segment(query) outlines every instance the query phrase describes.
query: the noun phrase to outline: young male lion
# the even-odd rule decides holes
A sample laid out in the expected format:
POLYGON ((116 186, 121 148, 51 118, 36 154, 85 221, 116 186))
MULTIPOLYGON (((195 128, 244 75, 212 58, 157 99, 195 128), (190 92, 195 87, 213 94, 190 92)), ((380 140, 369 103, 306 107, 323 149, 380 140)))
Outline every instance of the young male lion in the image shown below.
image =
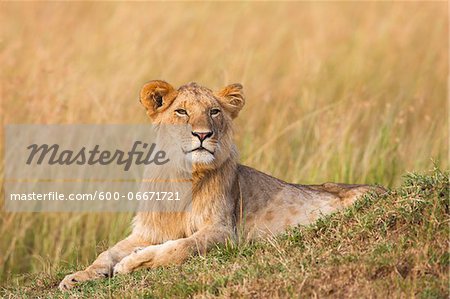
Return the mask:
POLYGON ((188 137, 183 135, 183 150, 192 162, 192 205, 190 211, 174 213, 140 212, 135 216, 132 234, 103 253, 87 269, 66 276, 58 287, 62 290, 70 289, 79 282, 119 274, 128 273, 139 268, 151 268, 171 264, 180 264, 196 253, 203 253, 216 244, 235 239, 238 233, 247 238, 276 234, 292 226, 311 223, 322 214, 327 214, 350 204, 360 195, 370 190, 380 190, 379 188, 366 185, 354 185, 327 183, 322 185, 302 185, 290 184, 246 166, 238 164, 236 149, 232 141, 232 119, 236 118, 246 101, 240 84, 229 85, 217 93, 207 88, 191 83, 176 89, 166 82, 157 80, 145 84, 140 93, 140 100, 153 124, 188 124, 193 128, 188 137))

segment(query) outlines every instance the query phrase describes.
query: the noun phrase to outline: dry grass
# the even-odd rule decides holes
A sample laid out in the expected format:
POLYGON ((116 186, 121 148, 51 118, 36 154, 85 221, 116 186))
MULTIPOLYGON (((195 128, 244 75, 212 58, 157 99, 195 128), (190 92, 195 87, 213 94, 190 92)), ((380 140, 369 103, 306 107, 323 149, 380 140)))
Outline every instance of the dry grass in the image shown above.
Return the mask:
MULTIPOLYGON (((237 121, 236 140, 244 163, 292 182, 313 183, 328 181, 378 183, 390 186, 398 185, 401 175, 406 171, 430 169, 432 158, 444 169, 448 168, 447 143, 449 138, 447 129, 448 21, 447 3, 427 3, 129 3, 0 3, 0 42, 2 118, 4 124, 15 123, 142 123, 148 121, 136 95, 143 83, 152 79, 164 79, 175 85, 196 81, 213 88, 219 88, 229 83, 241 82, 246 89, 247 105, 237 121)), ((123 237, 129 229, 130 214, 12 214, 1 211, 0 280, 10 283, 14 273, 44 272, 50 275, 62 265, 87 264, 99 251, 123 237)))

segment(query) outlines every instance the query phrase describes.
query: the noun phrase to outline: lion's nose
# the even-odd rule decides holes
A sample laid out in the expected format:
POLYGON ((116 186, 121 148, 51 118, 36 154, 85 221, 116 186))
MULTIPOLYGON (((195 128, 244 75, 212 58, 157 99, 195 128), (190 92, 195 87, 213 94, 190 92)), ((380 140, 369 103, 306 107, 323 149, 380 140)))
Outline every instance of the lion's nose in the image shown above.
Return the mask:
POLYGON ((213 134, 213 132, 212 131, 204 132, 200 132, 192 131, 192 135, 196 136, 201 142, 205 140, 207 138, 212 136, 213 134))

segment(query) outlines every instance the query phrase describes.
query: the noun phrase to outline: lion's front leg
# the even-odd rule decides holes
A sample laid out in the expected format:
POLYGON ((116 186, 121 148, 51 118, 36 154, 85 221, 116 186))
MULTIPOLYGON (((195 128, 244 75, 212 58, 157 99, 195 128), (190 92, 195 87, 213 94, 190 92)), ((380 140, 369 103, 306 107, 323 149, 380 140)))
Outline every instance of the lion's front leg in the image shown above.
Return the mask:
POLYGON ((174 264, 180 264, 187 260, 190 257, 196 254, 204 254, 212 246, 216 244, 223 243, 232 237, 232 230, 225 227, 220 227, 218 228, 206 228, 199 231, 187 238, 180 239, 169 241, 159 245, 152 245, 135 252, 127 256, 118 263, 114 268, 114 275, 119 274, 126 274, 140 268, 152 268, 174 264))
POLYGON ((92 264, 84 270, 65 276, 59 285, 59 289, 63 291, 73 288, 77 283, 90 280, 112 276, 112 271, 114 266, 137 248, 141 246, 146 246, 150 244, 144 241, 138 237, 131 234, 129 237, 119 242, 114 246, 106 251, 102 252, 92 264))

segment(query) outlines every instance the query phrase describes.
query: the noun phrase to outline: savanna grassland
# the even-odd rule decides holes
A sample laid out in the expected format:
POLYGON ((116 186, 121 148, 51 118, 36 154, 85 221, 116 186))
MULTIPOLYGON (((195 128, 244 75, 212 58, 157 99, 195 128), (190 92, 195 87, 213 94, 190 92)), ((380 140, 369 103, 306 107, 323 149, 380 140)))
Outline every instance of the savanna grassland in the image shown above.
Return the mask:
MULTIPOLYGON (((88 284, 72 296, 132 296, 127 290, 134 289, 136 296, 287 296, 302 292, 306 295, 339 296, 358 295, 448 297, 448 166, 448 109, 447 94, 449 29, 448 4, 444 2, 420 3, 0 3, 0 89, 2 123, 71 124, 129 124, 149 122, 138 100, 138 92, 145 81, 161 78, 176 86, 194 80, 215 90, 234 82, 242 82, 248 101, 236 122, 236 140, 243 163, 291 182, 308 184, 329 181, 382 184, 394 190, 383 197, 367 197, 348 210, 270 241, 219 247, 208 257, 193 258, 186 266, 139 272, 132 276, 88 284), (404 177, 410 171, 424 174, 404 177)), ((15 297, 62 295, 53 288, 64 275, 91 262, 99 252, 121 239, 130 231, 131 213, 43 213, 11 213, 1 210, 0 215, 0 280, 4 286, 0 295, 15 297)))

